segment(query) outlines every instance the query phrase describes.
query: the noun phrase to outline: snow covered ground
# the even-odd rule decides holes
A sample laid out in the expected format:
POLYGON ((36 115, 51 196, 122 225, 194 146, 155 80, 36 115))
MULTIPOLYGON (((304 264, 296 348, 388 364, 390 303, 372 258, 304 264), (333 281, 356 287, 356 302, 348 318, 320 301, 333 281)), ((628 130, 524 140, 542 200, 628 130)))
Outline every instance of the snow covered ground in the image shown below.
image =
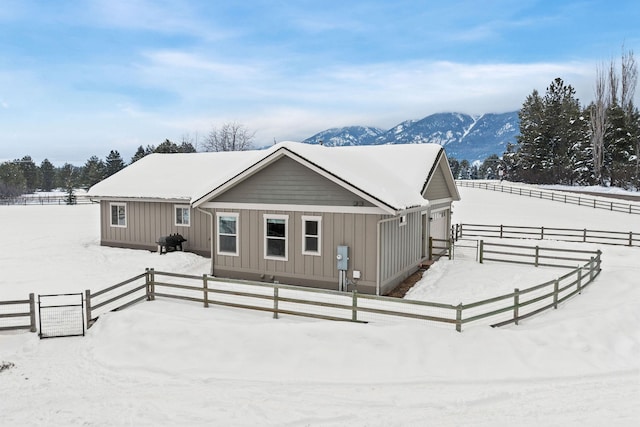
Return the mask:
MULTIPOLYGON (((403 426, 407 425, 636 426, 640 414, 640 248, 602 246, 603 272, 591 286, 560 308, 500 330, 478 325, 457 333, 451 328, 408 320, 390 323, 351 324, 282 316, 278 321, 263 313, 216 307, 205 309, 196 303, 158 300, 102 316, 85 337, 39 340, 36 334, 0 332, 0 365, 11 366, 0 371, 0 424, 9 426, 144 425, 403 426)), ((24 298, 30 293, 58 293, 101 289, 144 271, 145 267, 196 274, 208 272, 209 260, 186 252, 160 256, 150 252, 99 247, 98 206, 0 206, 4 245, 0 251, 0 300, 24 298)), ((640 217, 477 189, 459 188, 463 199, 454 206, 454 222, 604 229, 640 232, 640 217)), ((479 266, 463 253, 453 261, 439 261, 415 288, 413 298, 449 303, 470 302, 489 293, 500 293, 553 278, 557 271, 486 263, 479 266)))

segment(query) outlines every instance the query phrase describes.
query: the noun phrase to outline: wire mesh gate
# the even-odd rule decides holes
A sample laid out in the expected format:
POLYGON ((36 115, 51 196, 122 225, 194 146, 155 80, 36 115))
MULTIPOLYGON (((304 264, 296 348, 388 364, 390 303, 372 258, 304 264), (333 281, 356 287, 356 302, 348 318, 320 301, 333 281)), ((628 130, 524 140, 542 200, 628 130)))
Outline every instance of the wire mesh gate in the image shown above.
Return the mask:
POLYGON ((40 334, 39 335, 41 339, 46 338, 60 337, 85 336, 84 310, 83 293, 74 293, 72 294, 62 294, 40 295, 38 297, 40 334))

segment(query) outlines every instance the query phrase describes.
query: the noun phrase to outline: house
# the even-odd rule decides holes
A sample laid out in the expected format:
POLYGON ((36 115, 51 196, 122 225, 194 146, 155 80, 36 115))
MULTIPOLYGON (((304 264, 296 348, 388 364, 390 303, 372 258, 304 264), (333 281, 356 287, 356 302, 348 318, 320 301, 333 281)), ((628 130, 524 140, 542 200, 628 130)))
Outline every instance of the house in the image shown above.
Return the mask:
POLYGON ((209 153, 155 154, 147 156, 92 187, 88 192, 91 197, 100 201, 101 245, 155 250, 158 237, 178 232, 187 239, 184 250, 211 257, 211 274, 219 277, 266 281, 385 295, 416 270, 428 257, 428 238, 449 239, 451 203, 460 199, 444 150, 438 144, 422 144, 332 147, 284 141, 266 150, 209 153))

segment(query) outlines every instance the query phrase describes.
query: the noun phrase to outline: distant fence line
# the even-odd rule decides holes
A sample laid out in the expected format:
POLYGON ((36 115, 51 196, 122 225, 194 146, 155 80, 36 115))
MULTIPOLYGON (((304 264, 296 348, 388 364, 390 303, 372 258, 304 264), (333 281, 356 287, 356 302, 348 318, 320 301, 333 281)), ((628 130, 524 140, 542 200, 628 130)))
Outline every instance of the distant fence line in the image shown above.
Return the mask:
POLYGON ((547 239, 571 242, 592 243, 625 246, 640 246, 640 232, 621 232, 598 230, 563 228, 501 225, 475 224, 460 223, 452 226, 452 239, 455 241, 465 238, 473 238, 490 237, 504 239, 547 239))
POLYGON ((12 197, 4 197, 0 198, 0 205, 56 205, 79 204, 87 204, 94 203, 89 196, 84 194, 74 195, 70 201, 68 195, 42 195, 32 194, 12 197))
POLYGON ((459 186, 485 189, 505 193, 531 197, 576 205, 632 214, 640 214, 640 204, 626 203, 615 201, 607 201, 600 199, 568 193, 561 193, 553 191, 539 190, 528 188, 483 182, 479 182, 472 180, 456 180, 456 184, 459 186))

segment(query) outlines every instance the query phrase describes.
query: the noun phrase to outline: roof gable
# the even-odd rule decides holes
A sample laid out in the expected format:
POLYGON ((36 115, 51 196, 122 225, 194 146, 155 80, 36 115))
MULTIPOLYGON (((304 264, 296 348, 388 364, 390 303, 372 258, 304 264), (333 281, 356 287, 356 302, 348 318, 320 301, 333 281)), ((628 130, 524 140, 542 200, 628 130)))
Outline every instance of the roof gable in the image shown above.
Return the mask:
POLYGON ((212 198, 208 202, 232 203, 271 204, 320 205, 329 206, 374 206, 370 202, 312 169, 303 163, 295 160, 288 155, 284 155, 275 160, 265 167, 212 198))
POLYGON ((426 199, 431 201, 441 199, 450 198, 455 201, 460 200, 460 196, 445 153, 443 149, 437 161, 434 164, 425 183, 422 193, 426 199))

